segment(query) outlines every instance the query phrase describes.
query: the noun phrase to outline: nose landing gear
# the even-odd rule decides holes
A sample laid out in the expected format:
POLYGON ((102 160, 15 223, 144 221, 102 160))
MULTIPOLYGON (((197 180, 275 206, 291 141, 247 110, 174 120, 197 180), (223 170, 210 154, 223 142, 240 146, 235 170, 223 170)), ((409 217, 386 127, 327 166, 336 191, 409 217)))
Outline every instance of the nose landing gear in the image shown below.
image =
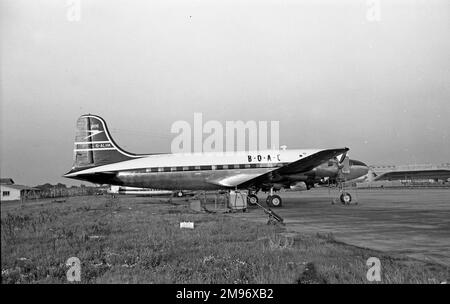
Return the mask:
POLYGON ((351 203, 352 199, 351 194, 347 192, 343 192, 340 196, 340 201, 345 205, 349 205, 351 203))
POLYGON ((345 185, 340 184, 342 185, 338 185, 338 189, 339 193, 338 196, 333 199, 332 200, 331 204, 333 204, 333 205, 339 201, 340 201, 342 205, 349 205, 353 204, 357 205, 358 203, 358 202, 353 200, 352 195, 348 192, 346 190, 344 186, 345 185))

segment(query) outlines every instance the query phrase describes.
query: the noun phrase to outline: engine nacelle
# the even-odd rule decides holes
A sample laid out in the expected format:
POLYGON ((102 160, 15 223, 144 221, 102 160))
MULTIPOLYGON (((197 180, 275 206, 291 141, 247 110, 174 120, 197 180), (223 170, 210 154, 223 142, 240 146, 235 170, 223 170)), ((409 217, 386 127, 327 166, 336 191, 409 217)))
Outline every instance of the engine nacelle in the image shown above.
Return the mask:
POLYGON ((303 191, 308 190, 308 188, 305 182, 297 182, 295 183, 290 185, 290 189, 296 191, 303 191))
POLYGON ((270 191, 271 187, 272 187, 274 191, 280 191, 283 187, 284 185, 283 184, 275 183, 276 184, 271 184, 270 186, 268 185, 261 187, 261 189, 263 192, 267 192, 270 191))

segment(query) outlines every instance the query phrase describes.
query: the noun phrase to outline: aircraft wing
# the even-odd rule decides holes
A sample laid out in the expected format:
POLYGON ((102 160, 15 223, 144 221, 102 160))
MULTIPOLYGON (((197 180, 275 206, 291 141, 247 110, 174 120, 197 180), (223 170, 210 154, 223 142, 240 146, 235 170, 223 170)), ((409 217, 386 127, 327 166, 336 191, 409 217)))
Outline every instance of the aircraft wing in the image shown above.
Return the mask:
POLYGON ((255 177, 239 184, 234 186, 236 186, 239 188, 248 188, 254 186, 259 186, 259 185, 275 183, 283 179, 284 176, 292 174, 296 174, 308 171, 333 158, 348 151, 348 148, 341 148, 339 149, 329 149, 320 151, 314 154, 308 156, 266 173, 255 177))
POLYGON ((225 178, 222 177, 218 179, 208 179, 207 181, 212 184, 218 185, 224 187, 229 187, 231 188, 241 184, 245 182, 260 176, 260 174, 253 174, 241 173, 243 174, 239 174, 225 177, 225 178))

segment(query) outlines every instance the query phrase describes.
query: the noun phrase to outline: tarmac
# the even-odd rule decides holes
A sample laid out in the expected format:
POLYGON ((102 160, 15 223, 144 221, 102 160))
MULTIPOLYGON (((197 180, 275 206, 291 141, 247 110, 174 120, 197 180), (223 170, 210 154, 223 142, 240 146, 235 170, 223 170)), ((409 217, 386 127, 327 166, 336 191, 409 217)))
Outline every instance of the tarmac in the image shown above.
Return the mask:
MULTIPOLYGON (((290 191, 278 193, 283 200, 283 207, 271 209, 283 217, 288 232, 301 233, 319 233, 323 234, 332 233, 335 240, 360 247, 368 248, 394 254, 401 254, 421 260, 428 261, 450 266, 450 188, 432 189, 423 188, 419 189, 354 189, 349 191, 357 204, 345 205, 331 203, 338 194, 336 190, 320 189, 313 189, 309 191, 295 192, 290 191)), ((235 216, 252 221, 265 222, 269 219, 260 207, 251 207, 244 213, 234 213, 235 216)), ((262 193, 259 197, 260 204, 266 207, 265 200, 266 196, 262 193)))

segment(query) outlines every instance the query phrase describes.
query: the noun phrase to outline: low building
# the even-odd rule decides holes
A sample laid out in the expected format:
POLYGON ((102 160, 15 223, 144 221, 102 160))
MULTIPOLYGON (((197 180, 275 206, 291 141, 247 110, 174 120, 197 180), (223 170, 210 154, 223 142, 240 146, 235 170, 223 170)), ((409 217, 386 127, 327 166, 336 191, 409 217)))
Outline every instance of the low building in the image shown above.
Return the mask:
POLYGON ((39 189, 23 185, 19 185, 15 184, 13 180, 9 178, 2 178, 0 181, 0 198, 1 202, 8 201, 13 201, 17 200, 17 201, 30 199, 34 199, 39 198, 40 194, 40 190, 39 189))
POLYGON ((450 163, 445 163, 443 164, 434 165, 432 164, 428 164, 402 165, 396 166, 392 165, 388 166, 370 166, 371 171, 375 174, 373 181, 394 181, 415 182, 413 181, 422 182, 439 182, 437 181, 447 182, 450 178, 450 163))

